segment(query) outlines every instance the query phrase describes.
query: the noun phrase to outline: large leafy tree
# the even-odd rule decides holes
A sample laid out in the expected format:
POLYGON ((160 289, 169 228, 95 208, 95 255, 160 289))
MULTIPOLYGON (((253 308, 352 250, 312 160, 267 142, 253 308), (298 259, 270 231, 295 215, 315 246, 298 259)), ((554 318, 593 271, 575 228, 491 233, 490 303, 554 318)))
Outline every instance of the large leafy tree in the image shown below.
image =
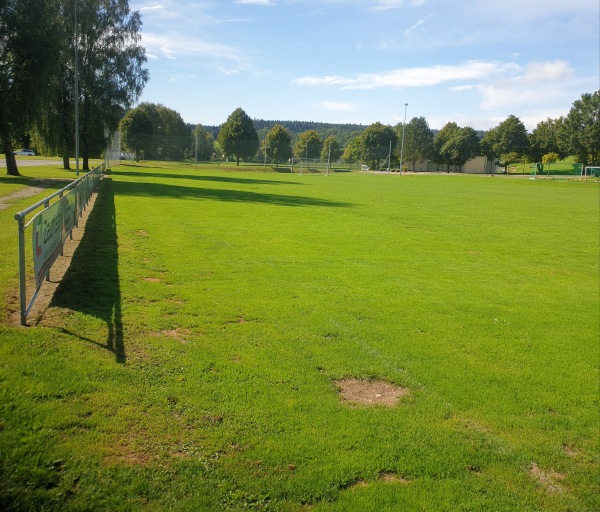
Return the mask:
POLYGON ((159 153, 158 157, 161 159, 173 160, 178 161, 191 156, 190 151, 192 139, 191 136, 191 131, 185 123, 182 117, 178 112, 163 105, 159 104, 155 106, 158 117, 157 133, 160 132, 160 145, 158 149, 159 153))
POLYGON ((381 162, 385 160, 390 153, 390 148, 393 153, 398 139, 395 130, 391 127, 377 122, 366 128, 359 138, 361 147, 361 159, 372 168, 379 169, 381 162))
POLYGON ((276 124, 267 134, 263 142, 263 150, 267 158, 276 162, 277 168, 280 162, 285 161, 292 157, 291 136, 287 130, 281 124, 276 124))
POLYGON ((518 163, 523 162, 524 158, 522 155, 516 152, 503 153, 499 158, 498 164, 504 167, 506 173, 508 171, 508 167, 514 164, 518 163))
POLYGON ((440 151, 443 156, 453 165, 460 167, 464 165, 470 160, 478 155, 480 151, 479 142, 479 136, 475 130, 469 126, 456 130, 442 147, 440 151))
POLYGON ((435 140, 437 153, 441 162, 449 165, 462 166, 468 161, 478 155, 480 151, 480 143, 478 134, 473 128, 469 127, 460 128, 454 123, 448 123, 439 133, 435 140))
POLYGON ((56 63, 53 57, 57 50, 58 42, 56 28, 58 17, 54 3, 50 0, 0 0, 0 141, 4 150, 8 175, 20 175, 14 155, 14 141, 18 140, 33 124, 36 113, 47 98, 48 90, 45 86, 55 68, 56 63))
POLYGON ((80 121, 83 168, 89 169, 88 161, 93 152, 99 152, 105 144, 105 133, 114 131, 125 110, 135 102, 140 95, 149 77, 148 71, 142 67, 146 61, 145 49, 139 44, 141 37, 141 17, 138 11, 131 11, 127 0, 87 0, 78 2, 80 72, 81 96, 80 121))
POLYGON ((449 171, 449 167, 452 163, 448 153, 443 150, 444 145, 449 141, 460 128, 455 122, 449 122, 443 126, 434 139, 434 160, 439 163, 447 165, 449 171))
MULTIPOLYGON (((433 146, 434 138, 433 133, 424 117, 414 117, 404 128, 404 144, 402 157, 404 161, 411 162, 414 171, 416 161, 429 159, 433 154, 433 146)), ((399 141, 402 137, 402 130, 403 126, 400 122, 396 127, 396 131, 399 141)), ((401 144, 396 147, 396 156, 401 157, 400 152, 402 151, 401 144)))
MULTIPOLYGON (((526 155, 529 151, 529 140, 526 128, 519 118, 511 114, 507 119, 494 128, 487 132, 481 142, 482 153, 491 160, 499 160, 502 155, 507 155, 513 153, 520 155, 526 155)), ((508 164, 503 162, 506 171, 508 164)))
POLYGON ((56 32, 58 43, 53 58, 56 62, 54 72, 48 81, 48 101, 44 103, 44 108, 38 110, 38 114, 33 132, 36 146, 41 152, 48 154, 56 154, 62 156, 64 169, 70 169, 70 157, 75 151, 75 94, 74 85, 75 77, 74 54, 74 2, 67 0, 55 0, 58 17, 60 21, 56 24, 56 32))
POLYGON ((239 165, 240 159, 251 157, 255 155, 259 145, 259 137, 252 120, 241 108, 237 108, 228 118, 226 122, 222 125, 218 135, 218 142, 224 154, 228 156, 233 155, 236 159, 236 164, 239 165))
POLYGON ((559 147, 557 135, 559 127, 562 121, 550 119, 539 122, 534 130, 529 135, 529 153, 528 155, 531 161, 536 162, 540 162, 545 154, 552 153, 560 154, 561 152, 559 147))
POLYGON ((191 152, 191 134, 189 129, 178 112, 163 105, 148 102, 144 102, 128 112, 120 122, 120 127, 125 144, 128 150, 143 152, 143 159, 158 159, 181 160, 191 152))
POLYGON ((313 159, 320 158, 321 150, 323 146, 323 141, 316 130, 309 130, 301 133, 297 141, 294 145, 293 150, 294 156, 297 158, 309 158, 313 159))
POLYGON ((327 160, 331 162, 335 162, 341 158, 343 152, 341 147, 334 136, 330 135, 324 140, 322 150, 321 148, 320 158, 323 160, 327 160))
POLYGON ((344 149, 343 153, 341 157, 343 161, 351 164, 360 161, 361 155, 361 142, 360 137, 356 137, 349 142, 344 149))
POLYGON ((153 120, 146 109, 142 108, 136 108, 127 112, 120 122, 121 139, 125 149, 132 151, 137 162, 147 154, 151 153, 153 145, 153 134, 156 133, 153 120))
POLYGON ((201 161, 207 161, 211 159, 214 151, 214 138, 212 134, 201 125, 199 123, 192 131, 192 135, 193 139, 195 156, 201 161))
POLYGON ((600 165, 600 90, 593 93, 587 93, 574 102, 568 114, 558 128, 557 137, 563 152, 576 155, 579 161, 585 165, 600 165))

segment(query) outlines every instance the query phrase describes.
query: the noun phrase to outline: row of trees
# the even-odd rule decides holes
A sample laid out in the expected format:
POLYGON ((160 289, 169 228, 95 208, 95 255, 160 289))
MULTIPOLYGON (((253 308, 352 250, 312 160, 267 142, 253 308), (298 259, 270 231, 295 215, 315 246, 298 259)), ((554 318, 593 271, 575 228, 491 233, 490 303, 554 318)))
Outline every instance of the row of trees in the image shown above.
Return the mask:
POLYGON ((126 146, 136 153, 136 157, 177 159, 192 156, 196 150, 199 160, 208 160, 213 155, 225 158, 233 157, 239 166, 240 161, 266 158, 277 165, 292 158, 303 159, 343 160, 350 163, 363 163, 377 169, 383 164, 395 166, 402 160, 403 167, 415 170, 416 161, 428 160, 444 166, 458 168, 476 156, 485 156, 490 161, 505 168, 514 163, 550 161, 572 155, 576 156, 579 162, 589 165, 600 163, 600 91, 590 94, 584 94, 573 105, 568 115, 559 119, 543 121, 529 134, 519 117, 512 115, 488 132, 478 132, 470 127, 461 127, 451 121, 438 131, 430 129, 425 117, 415 117, 405 125, 391 126, 375 123, 363 129, 343 147, 334 135, 327 135, 316 129, 310 128, 298 134, 291 133, 282 123, 277 122, 268 129, 263 126, 259 132, 254 121, 240 108, 236 109, 213 137, 214 128, 198 126, 186 128, 179 114, 161 105, 142 104, 128 113, 120 124, 126 146), (179 142, 169 144, 169 137, 179 142))
POLYGON ((121 139, 126 150, 131 151, 135 159, 177 160, 193 158, 200 160, 209 160, 216 156, 220 158, 234 158, 237 164, 244 160, 253 160, 259 154, 278 164, 293 157, 299 158, 340 160, 342 149, 334 136, 330 135, 323 140, 317 131, 313 129, 301 133, 293 145, 291 133, 281 124, 277 123, 261 138, 255 127, 255 122, 240 108, 236 109, 221 126, 215 139, 210 128, 204 128, 201 124, 191 127, 186 125, 178 113, 160 104, 143 103, 128 112, 120 122, 121 139))
MULTIPOLYGON (((581 98, 574 102, 567 116, 540 122, 532 132, 528 133, 523 123, 518 117, 511 115, 497 126, 481 135, 470 127, 461 128, 454 122, 447 123, 436 135, 428 126, 424 118, 414 118, 404 126, 404 134, 403 161, 414 167, 417 160, 429 160, 449 166, 462 166, 473 157, 481 155, 506 169, 509 165, 520 162, 548 162, 572 155, 585 165, 600 165, 600 90, 590 94, 583 94, 581 98)), ((395 127, 396 139, 390 136, 390 141, 398 140, 401 136, 403 126, 400 124, 395 127)), ((395 155, 399 159, 402 148, 396 145, 395 155)))
POLYGON ((238 166, 241 159, 253 157, 259 148, 264 156, 278 164, 293 157, 311 159, 319 159, 337 161, 342 153, 341 147, 335 137, 331 135, 322 140, 317 130, 311 129, 301 133, 296 143, 292 146, 292 138, 289 132, 279 123, 275 124, 265 136, 261 145, 253 120, 239 107, 228 118, 219 131, 218 138, 219 146, 224 156, 233 155, 238 166))
POLYGON ((74 154, 75 138, 76 68, 78 72, 80 147, 84 170, 89 168, 88 161, 91 156, 99 156, 106 143, 107 135, 114 131, 125 112, 137 100, 149 78, 148 71, 142 67, 146 61, 145 49, 140 45, 141 18, 139 12, 130 10, 127 0, 0 0, 0 140, 6 157, 8 175, 19 175, 13 152, 17 144, 27 147, 32 144, 43 154, 62 155, 65 168, 69 169, 69 156, 74 154))

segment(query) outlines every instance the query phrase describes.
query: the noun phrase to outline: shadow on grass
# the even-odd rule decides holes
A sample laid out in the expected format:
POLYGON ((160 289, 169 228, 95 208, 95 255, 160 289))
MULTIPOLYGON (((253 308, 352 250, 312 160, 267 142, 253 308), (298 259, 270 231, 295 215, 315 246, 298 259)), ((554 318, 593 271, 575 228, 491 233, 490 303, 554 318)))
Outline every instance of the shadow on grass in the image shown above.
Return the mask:
POLYGON ((188 174, 182 174, 166 172, 162 173, 154 172, 145 172, 129 171, 111 170, 111 174, 115 175, 124 176, 150 178, 184 179, 191 180, 217 182, 255 185, 284 185, 282 184, 302 185, 302 183, 286 182, 280 182, 271 180, 251 179, 220 176, 212 176, 188 174))
POLYGON ((50 306, 69 309, 87 314, 103 320, 107 326, 108 332, 106 344, 100 344, 80 336, 84 340, 101 346, 114 353, 117 362, 124 363, 126 359, 124 344, 121 305, 121 295, 118 268, 118 246, 116 228, 116 216, 114 200, 113 184, 111 178, 106 178, 101 181, 94 207, 88 218, 84 234, 74 254, 70 265, 55 293, 50 306))
POLYGON ((260 193, 249 191, 187 187, 178 185, 140 182, 117 182, 113 184, 115 194, 120 195, 155 197, 203 199, 231 202, 261 203, 285 206, 303 207, 307 206, 328 207, 352 207, 351 203, 340 202, 303 196, 271 194, 260 193))

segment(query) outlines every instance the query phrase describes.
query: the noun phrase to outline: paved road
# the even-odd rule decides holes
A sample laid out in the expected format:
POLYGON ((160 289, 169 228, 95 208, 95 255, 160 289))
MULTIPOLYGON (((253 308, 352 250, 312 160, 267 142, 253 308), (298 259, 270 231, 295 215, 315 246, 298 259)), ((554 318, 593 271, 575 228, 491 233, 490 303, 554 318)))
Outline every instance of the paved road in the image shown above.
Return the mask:
MULTIPOLYGON (((16 158, 18 167, 44 166, 51 165, 58 165, 62 166, 62 159, 46 159, 42 160, 38 159, 30 159, 22 157, 17 156, 16 158)), ((6 161, 3 155, 0 159, 0 168, 6 168, 6 161)))

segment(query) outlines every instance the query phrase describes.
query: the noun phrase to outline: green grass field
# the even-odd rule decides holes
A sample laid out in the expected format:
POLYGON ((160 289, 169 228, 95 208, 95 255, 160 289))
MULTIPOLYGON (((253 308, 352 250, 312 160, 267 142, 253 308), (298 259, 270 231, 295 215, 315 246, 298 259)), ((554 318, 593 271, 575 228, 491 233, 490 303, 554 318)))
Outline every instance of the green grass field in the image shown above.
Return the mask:
MULTIPOLYGON (((36 327, 0 326, 0 509, 20 510, 503 511, 591 511, 599 509, 598 373, 600 213, 598 183, 537 181, 516 178, 468 176, 397 176, 335 173, 328 177, 267 172, 227 172, 190 165, 117 166, 103 181, 82 242, 49 308, 36 327), (388 381, 410 391, 395 407, 356 405, 341 401, 335 381, 344 377, 388 381)), ((13 309, 17 281, 15 212, 38 199, 29 197, 1 211, 0 290, 7 299, 3 312, 13 309)), ((0 194, 4 191, 11 179, 0 176, 0 194)))

